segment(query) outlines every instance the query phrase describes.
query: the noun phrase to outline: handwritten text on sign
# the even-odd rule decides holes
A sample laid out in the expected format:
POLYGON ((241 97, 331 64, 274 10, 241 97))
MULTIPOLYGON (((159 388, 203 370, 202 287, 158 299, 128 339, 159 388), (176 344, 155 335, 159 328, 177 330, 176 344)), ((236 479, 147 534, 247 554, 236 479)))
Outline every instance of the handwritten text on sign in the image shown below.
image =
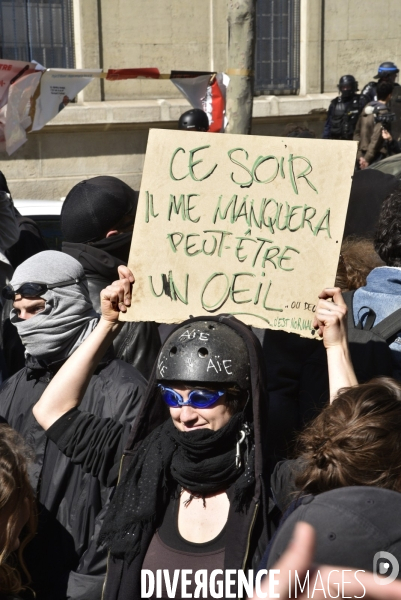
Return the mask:
POLYGON ((231 313, 249 324, 311 335, 313 315, 318 292, 334 283, 348 202, 356 150, 356 143, 310 139, 225 135, 192 132, 151 130, 149 137, 129 265, 135 274, 134 299, 125 319, 138 321, 179 322, 191 316, 231 313))

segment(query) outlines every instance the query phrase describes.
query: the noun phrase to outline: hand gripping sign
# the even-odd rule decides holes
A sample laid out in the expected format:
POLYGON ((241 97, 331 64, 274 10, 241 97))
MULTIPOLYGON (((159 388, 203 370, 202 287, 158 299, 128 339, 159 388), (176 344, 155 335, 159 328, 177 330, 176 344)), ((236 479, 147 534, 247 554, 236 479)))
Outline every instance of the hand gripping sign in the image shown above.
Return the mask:
POLYGON ((180 131, 150 130, 129 264, 136 278, 132 305, 122 320, 177 323, 191 316, 229 313, 256 327, 280 329, 312 337, 313 314, 318 293, 325 287, 334 285, 355 160, 356 142, 233 135, 227 136, 180 131))

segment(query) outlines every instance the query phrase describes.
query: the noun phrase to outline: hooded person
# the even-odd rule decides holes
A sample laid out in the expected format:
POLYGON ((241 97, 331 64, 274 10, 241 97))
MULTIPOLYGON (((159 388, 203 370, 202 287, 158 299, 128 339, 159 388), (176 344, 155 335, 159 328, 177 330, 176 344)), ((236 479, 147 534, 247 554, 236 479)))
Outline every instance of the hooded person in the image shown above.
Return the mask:
MULTIPOLYGON (((2 287, 12 278, 13 268, 12 264, 7 256, 7 252, 12 246, 18 242, 20 234, 16 217, 15 210, 7 184, 6 179, 0 170, 0 286, 2 287)), ((1 306, 3 304, 0 299, 1 306)))
MULTIPOLYGON (((39 228, 34 220, 20 214, 13 203, 10 191, 4 174, 0 170, 0 238, 5 242, 3 231, 6 232, 6 236, 10 240, 2 246, 6 256, 1 256, 1 242, 0 245, 0 291, 11 278, 14 269, 27 259, 37 253, 49 249, 42 236, 39 228), (1 275, 3 267, 5 271, 4 276, 1 275)), ((20 370, 24 364, 24 351, 19 337, 14 327, 10 324, 9 315, 11 308, 10 304, 1 297, 0 303, 3 307, 1 313, 1 338, 4 363, 2 367, 3 375, 3 380, 20 370)))
MULTIPOLYGON (((117 269, 121 264, 127 266, 138 199, 138 193, 120 179, 110 176, 99 176, 80 182, 72 188, 65 199, 61 213, 61 228, 63 236, 62 251, 80 261, 88 282, 89 294, 95 310, 100 311, 100 291, 117 278, 117 269)), ((113 344, 116 357, 136 367, 148 379, 161 344, 157 325, 153 322, 126 322, 113 344)))
POLYGON ((58 447, 91 474, 110 484, 115 483, 124 446, 124 458, 121 464, 119 483, 102 530, 101 538, 111 552, 103 598, 124 600, 141 597, 141 569, 152 573, 161 568, 169 570, 171 579, 175 568, 207 569, 209 573, 216 569, 248 570, 256 566, 267 543, 273 523, 272 506, 265 482, 269 475, 269 464, 263 432, 266 425, 268 404, 263 359, 259 342, 248 327, 231 316, 194 317, 175 328, 162 347, 152 373, 140 413, 130 435, 129 428, 109 419, 99 419, 77 408, 80 398, 76 385, 85 375, 88 366, 93 366, 118 330, 119 324, 107 322, 103 313, 100 326, 58 374, 53 383, 34 409, 35 416, 58 447))
MULTIPOLYGON (((60 252, 46 251, 29 258, 17 268, 10 283, 3 291, 3 296, 12 301, 11 322, 16 328, 25 348, 26 366, 6 381, 0 389, 0 415, 22 435, 35 452, 35 461, 30 471, 31 483, 39 501, 39 531, 27 552, 27 565, 32 577, 32 587, 41 600, 59 600, 68 598, 87 600, 98 600, 106 568, 106 549, 97 547, 97 541, 110 491, 95 478, 85 473, 58 450, 55 444, 46 438, 43 430, 33 416, 31 409, 61 366, 97 327, 99 316, 94 310, 90 298, 83 268, 74 258, 60 252)), ((84 409, 100 417, 109 417, 119 421, 132 423, 137 415, 146 383, 141 374, 131 365, 114 358, 111 348, 91 375, 83 400, 84 409)))

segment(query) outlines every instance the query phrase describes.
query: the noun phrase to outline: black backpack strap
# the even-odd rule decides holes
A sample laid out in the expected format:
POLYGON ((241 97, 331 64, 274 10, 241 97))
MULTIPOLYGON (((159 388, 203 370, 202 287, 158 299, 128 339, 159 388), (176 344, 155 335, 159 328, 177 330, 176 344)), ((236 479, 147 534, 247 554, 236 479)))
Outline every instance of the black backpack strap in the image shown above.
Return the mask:
POLYGON ((368 313, 365 313, 366 319, 364 324, 362 324, 362 318, 360 318, 358 324, 356 325, 356 329, 368 331, 372 330, 374 323, 376 319, 376 313, 370 308, 366 306, 364 306, 359 309, 361 310, 366 309, 368 313))
POLYGON ((376 318, 376 314, 373 310, 368 307, 364 307, 368 312, 366 320, 363 326, 361 318, 355 326, 355 323, 353 313, 353 298, 356 290, 352 290, 343 294, 344 300, 347 306, 348 311, 347 326, 349 331, 355 328, 359 330, 371 330, 373 326, 374 322, 376 318))
POLYGON ((353 299, 355 291, 355 290, 344 293, 343 296, 344 300, 347 306, 348 311, 347 320, 347 327, 349 331, 353 329, 355 326, 353 315, 353 299))
POLYGON ((381 321, 379 324, 373 327, 372 331, 380 336, 387 341, 401 330, 401 308, 400 308, 381 321))

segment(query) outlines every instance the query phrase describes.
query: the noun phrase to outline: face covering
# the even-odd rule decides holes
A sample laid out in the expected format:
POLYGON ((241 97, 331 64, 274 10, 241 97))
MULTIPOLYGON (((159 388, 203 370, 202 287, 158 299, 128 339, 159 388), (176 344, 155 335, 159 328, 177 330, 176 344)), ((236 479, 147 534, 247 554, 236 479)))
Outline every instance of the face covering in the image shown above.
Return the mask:
POLYGON ((64 253, 55 251, 45 251, 34 255, 19 266, 14 273, 11 284, 16 291, 23 283, 32 282, 39 282, 49 284, 80 278, 80 282, 67 286, 46 291, 41 297, 46 300, 45 309, 29 319, 25 320, 19 318, 15 309, 11 310, 10 319, 17 330, 25 349, 25 354, 49 364, 65 359, 72 354, 93 330, 97 324, 99 318, 92 305, 84 275, 83 269, 79 262, 64 253))

